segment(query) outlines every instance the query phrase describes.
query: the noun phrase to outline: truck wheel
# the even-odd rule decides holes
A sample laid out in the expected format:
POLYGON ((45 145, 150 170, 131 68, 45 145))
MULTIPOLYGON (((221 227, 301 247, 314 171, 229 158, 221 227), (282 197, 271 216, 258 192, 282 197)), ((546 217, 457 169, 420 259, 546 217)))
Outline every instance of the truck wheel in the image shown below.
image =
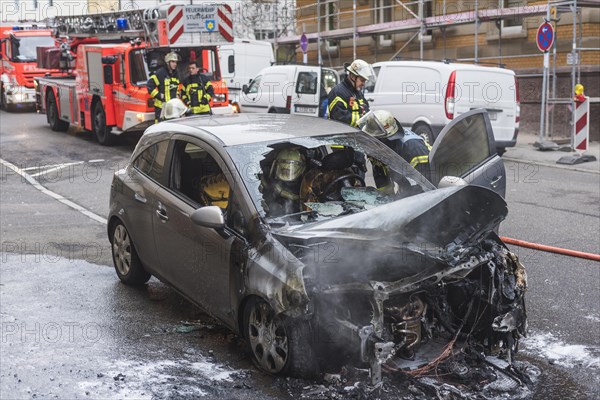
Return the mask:
POLYGON ((110 133, 110 128, 106 126, 106 116, 102 104, 99 100, 95 105, 94 110, 92 121, 92 129, 95 135, 97 140, 101 145, 108 146, 113 144, 115 140, 115 136, 110 133))
POLYGON ((416 125, 413 129, 414 132, 420 136, 431 146, 433 145, 434 141, 433 133, 431 129, 428 125, 424 124, 420 124, 416 125))
POLYGON ((69 127, 69 123, 60 119, 57 105, 55 97, 53 93, 50 93, 47 99, 46 110, 47 116, 47 120, 50 126, 53 131, 59 131, 63 132, 67 131, 69 127))

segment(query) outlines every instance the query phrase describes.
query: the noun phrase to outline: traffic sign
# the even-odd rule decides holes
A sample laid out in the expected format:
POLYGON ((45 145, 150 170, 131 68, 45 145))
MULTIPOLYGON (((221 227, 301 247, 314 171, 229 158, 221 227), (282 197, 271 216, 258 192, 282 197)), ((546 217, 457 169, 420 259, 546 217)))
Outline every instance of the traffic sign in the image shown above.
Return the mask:
POLYGON ((536 42, 539 50, 543 52, 547 52, 552 46, 555 38, 553 26, 548 22, 543 22, 539 27, 537 31, 536 38, 536 42))
POLYGON ((302 50, 303 53, 306 53, 308 48, 308 41, 307 36, 303 33, 300 38, 300 46, 302 50))

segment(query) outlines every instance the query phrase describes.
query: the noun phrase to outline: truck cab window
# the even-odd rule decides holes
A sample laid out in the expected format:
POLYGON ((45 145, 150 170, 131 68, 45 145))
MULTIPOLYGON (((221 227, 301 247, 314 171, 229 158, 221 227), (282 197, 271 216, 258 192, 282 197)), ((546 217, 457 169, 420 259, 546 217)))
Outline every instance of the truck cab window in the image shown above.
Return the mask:
POLYGON ((129 56, 130 76, 130 80, 131 84, 138 86, 145 86, 147 82, 149 75, 149 70, 145 61, 143 50, 142 49, 130 52, 129 56))

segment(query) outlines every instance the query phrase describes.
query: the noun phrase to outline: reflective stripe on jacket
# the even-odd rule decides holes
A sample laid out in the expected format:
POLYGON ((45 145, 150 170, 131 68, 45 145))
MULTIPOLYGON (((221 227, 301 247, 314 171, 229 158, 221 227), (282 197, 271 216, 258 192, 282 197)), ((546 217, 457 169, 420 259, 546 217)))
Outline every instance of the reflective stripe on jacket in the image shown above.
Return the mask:
POLYGON ((331 90, 328 97, 329 103, 328 109, 329 113, 329 118, 335 120, 343 122, 356 128, 358 119, 369 111, 369 105, 362 93, 354 88, 350 80, 347 78, 331 90))
POLYGON ((195 75, 191 75, 185 79, 183 84, 184 90, 183 100, 187 103, 189 108, 193 114, 201 114, 210 112, 210 107, 209 102, 214 94, 214 89, 211 82, 203 78, 199 73, 195 75))
POLYGON ((171 75, 165 66, 151 75, 147 83, 147 89, 150 95, 154 100, 154 107, 158 108, 162 108, 163 103, 175 98, 179 97, 181 89, 181 84, 176 70, 171 75), (159 94, 163 94, 164 100, 160 98, 159 94))

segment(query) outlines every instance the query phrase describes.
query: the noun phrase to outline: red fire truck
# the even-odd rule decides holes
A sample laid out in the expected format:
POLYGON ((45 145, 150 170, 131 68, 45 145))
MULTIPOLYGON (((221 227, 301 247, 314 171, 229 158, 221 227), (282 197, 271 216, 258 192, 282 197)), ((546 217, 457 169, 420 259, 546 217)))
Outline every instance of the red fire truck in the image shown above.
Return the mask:
POLYGON ((26 25, 22 24, 14 26, 0 26, 0 107, 4 109, 13 109, 19 106, 35 106, 36 99, 34 87, 34 77, 57 73, 60 71, 38 68, 37 61, 36 46, 55 46, 55 40, 50 29, 42 29, 35 25, 26 25))
POLYGON ((68 53, 74 55, 75 62, 70 76, 61 78, 49 77, 36 78, 37 83, 38 111, 46 113, 49 126, 56 131, 66 131, 71 124, 94 133, 99 143, 110 146, 121 133, 143 130, 154 122, 153 99, 149 96, 146 86, 150 73, 163 65, 164 55, 172 51, 178 52, 183 62, 179 63, 179 76, 184 78, 188 61, 195 60, 199 62, 201 70, 212 82, 215 92, 211 105, 213 113, 231 113, 232 109, 228 102, 227 88, 221 78, 218 51, 218 45, 229 38, 216 29, 218 22, 203 22, 207 25, 213 23, 210 30, 205 30, 186 32, 185 27, 177 30, 181 15, 196 12, 200 7, 203 15, 216 17, 222 6, 213 3, 199 6, 172 5, 164 3, 152 9, 100 14, 96 16, 90 16, 56 18, 57 30, 70 38, 72 47, 68 53), (128 29, 138 27, 143 29, 128 29))

